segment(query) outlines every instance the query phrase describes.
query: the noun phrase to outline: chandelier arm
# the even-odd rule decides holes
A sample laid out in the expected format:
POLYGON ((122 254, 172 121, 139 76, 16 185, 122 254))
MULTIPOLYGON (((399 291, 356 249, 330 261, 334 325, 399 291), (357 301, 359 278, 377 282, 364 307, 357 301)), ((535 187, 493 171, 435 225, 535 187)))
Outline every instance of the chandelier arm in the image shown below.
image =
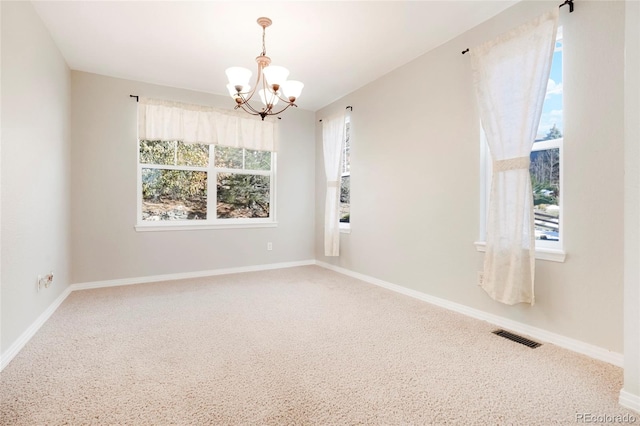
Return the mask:
POLYGON ((254 108, 248 101, 251 100, 251 96, 245 98, 244 96, 240 95, 242 102, 236 105, 235 109, 242 108, 246 112, 252 115, 260 115, 264 120, 264 117, 270 115, 274 115, 272 112, 272 107, 266 106, 261 110, 254 108))
POLYGON ((265 117, 271 115, 268 111, 258 111, 253 108, 250 107, 250 110, 247 110, 243 105, 239 105, 235 107, 237 108, 242 108, 243 110, 244 111, 250 115, 256 116, 260 116, 262 120, 263 122, 265 118, 265 117))
POLYGON ((248 110, 252 111, 256 113, 258 112, 248 101, 252 98, 250 97, 246 97, 241 94, 239 94, 240 98, 242 102, 236 104, 236 105, 234 109, 240 108, 240 107, 245 111, 249 112, 248 110))
POLYGON ((254 108, 249 107, 249 109, 245 108, 245 106, 243 105, 239 105, 235 108, 240 108, 247 113, 247 114, 256 116, 261 115, 259 116, 263 115, 263 112, 255 110, 254 108))
POLYGON ((287 109, 292 106, 297 107, 296 103, 289 103, 283 108, 275 112, 271 109, 259 111, 254 108, 248 103, 243 103, 235 106, 234 110, 240 108, 244 111, 250 115, 258 116, 262 117, 263 122, 265 117, 270 116, 274 116, 279 114, 283 112, 287 109))
POLYGON ((251 91, 249 92, 238 93, 243 101, 242 104, 246 103, 250 100, 251 100, 257 89, 259 85, 262 78, 262 68, 260 64, 258 66, 258 74, 256 83, 251 91))
POLYGON ((288 104, 292 104, 295 102, 290 101, 287 97, 286 99, 282 97, 276 93, 276 96, 282 101, 288 104))
POLYGON ((236 105, 239 107, 240 107, 245 111, 251 113, 255 115, 260 113, 260 111, 259 111, 252 106, 251 104, 246 101, 243 102, 243 103, 236 105))
POLYGON ((276 112, 271 112, 267 115, 277 115, 283 112, 287 109, 292 106, 296 107, 298 106, 294 103, 288 103, 287 106, 286 106, 280 110, 276 112))
POLYGON ((264 109, 260 111, 251 106, 249 103, 244 103, 236 105, 236 109, 241 108, 246 112, 252 115, 262 115, 266 116, 277 115, 281 113, 287 109, 292 106, 297 107, 296 103, 289 103, 283 108, 276 112, 274 112, 272 108, 270 109, 264 109))

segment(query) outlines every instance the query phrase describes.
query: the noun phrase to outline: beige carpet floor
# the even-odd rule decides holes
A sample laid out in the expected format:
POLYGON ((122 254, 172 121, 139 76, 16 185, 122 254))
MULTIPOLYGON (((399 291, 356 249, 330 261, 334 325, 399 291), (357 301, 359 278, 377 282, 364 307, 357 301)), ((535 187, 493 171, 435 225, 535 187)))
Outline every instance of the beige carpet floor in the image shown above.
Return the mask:
POLYGON ((315 266, 73 292, 50 319, 0 375, 0 425, 330 425, 375 424, 394 425, 531 425, 576 424, 576 414, 635 416, 640 424, 640 415, 619 407, 617 400, 622 383, 622 369, 549 345, 531 349, 491 334, 495 327, 315 266))

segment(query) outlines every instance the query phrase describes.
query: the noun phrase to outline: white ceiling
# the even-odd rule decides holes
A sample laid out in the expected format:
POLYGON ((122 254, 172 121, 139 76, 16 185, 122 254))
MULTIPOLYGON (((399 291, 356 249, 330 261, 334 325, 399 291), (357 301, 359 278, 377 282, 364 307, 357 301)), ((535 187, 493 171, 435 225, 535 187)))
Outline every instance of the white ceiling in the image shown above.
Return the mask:
POLYGON ((267 29, 266 40, 267 55, 272 58, 272 64, 285 66, 291 71, 290 78, 305 82, 305 88, 297 103, 300 108, 314 111, 357 89, 475 26, 514 4, 517 0, 483 1, 241 1, 34 1, 34 5, 71 69, 217 94, 227 95, 225 69, 231 66, 243 66, 256 71, 255 57, 261 53, 261 29, 256 22, 257 17, 266 16, 273 20, 273 25, 267 29))

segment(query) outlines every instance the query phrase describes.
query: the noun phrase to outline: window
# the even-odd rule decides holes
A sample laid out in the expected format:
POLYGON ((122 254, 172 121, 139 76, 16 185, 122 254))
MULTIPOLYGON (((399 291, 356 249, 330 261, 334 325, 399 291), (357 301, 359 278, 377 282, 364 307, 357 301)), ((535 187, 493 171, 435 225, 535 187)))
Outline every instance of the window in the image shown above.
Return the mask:
POLYGON ((178 141, 158 141, 140 140, 139 144, 138 185, 138 228, 144 229, 157 227, 167 229, 186 226, 207 227, 224 225, 243 226, 274 224, 274 183, 275 153, 230 147, 196 144, 188 144, 178 141))
MULTIPOLYGON (((532 147, 530 169, 533 196, 536 249, 538 258, 549 260, 564 261, 562 238, 562 158, 563 136, 563 122, 562 37, 562 27, 559 27, 549 80, 541 117, 535 141, 532 147)), ((481 232, 482 240, 484 240, 486 215, 491 179, 491 159, 486 141, 483 134, 481 145, 481 160, 484 170, 481 186, 482 197, 481 232)))
POLYGON ((534 212, 536 247, 561 248, 561 195, 561 162, 563 139, 563 93, 562 70, 562 28, 559 27, 546 96, 536 139, 532 148, 530 170, 534 202, 534 212))
POLYGON ((345 121, 345 140, 343 146, 342 158, 341 175, 340 198, 340 212, 339 216, 341 229, 348 229, 350 226, 350 173, 351 165, 350 163, 351 159, 350 136, 350 119, 348 116, 345 121))

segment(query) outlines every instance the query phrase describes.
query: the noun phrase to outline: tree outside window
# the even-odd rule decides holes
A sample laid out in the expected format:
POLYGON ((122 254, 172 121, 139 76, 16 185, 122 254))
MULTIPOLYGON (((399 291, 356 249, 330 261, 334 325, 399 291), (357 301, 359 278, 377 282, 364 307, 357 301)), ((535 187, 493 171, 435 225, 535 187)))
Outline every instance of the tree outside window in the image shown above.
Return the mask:
POLYGON ((206 224, 243 223, 273 221, 273 190, 275 154, 271 152, 201 144, 188 144, 178 141, 158 141, 140 140, 139 145, 139 223, 206 224))

